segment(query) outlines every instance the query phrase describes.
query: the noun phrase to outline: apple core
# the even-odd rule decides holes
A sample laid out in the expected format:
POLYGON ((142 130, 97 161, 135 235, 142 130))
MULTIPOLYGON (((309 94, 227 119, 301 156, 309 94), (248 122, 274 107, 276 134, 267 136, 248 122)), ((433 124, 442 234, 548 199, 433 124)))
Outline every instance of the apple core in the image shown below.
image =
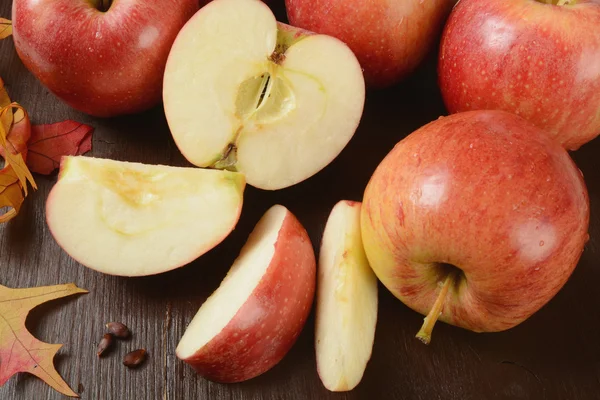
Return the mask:
POLYGON ((538 2, 545 4, 560 6, 565 6, 574 5, 576 4, 576 0, 535 0, 538 2))

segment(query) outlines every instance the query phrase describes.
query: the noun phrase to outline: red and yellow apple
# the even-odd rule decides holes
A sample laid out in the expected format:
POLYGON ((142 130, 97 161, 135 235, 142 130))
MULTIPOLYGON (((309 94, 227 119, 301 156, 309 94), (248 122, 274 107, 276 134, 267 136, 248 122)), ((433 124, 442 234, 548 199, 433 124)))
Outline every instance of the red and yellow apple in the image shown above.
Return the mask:
POLYGON ((347 43, 357 56, 364 71, 366 81, 369 86, 379 87, 388 86, 398 82, 416 68, 436 41, 446 17, 456 0, 408 0, 400 1, 378 0, 367 1, 361 0, 285 0, 289 20, 292 25, 315 32, 336 37, 347 43))
POLYGON ((451 113, 481 109, 500 109, 520 115, 544 130, 569 150, 575 150, 600 134, 600 0, 555 0, 551 1, 517 0, 509 1, 487 0, 461 0, 452 12, 444 31, 439 58, 439 81, 445 104, 451 113))
POLYGON ((314 251, 306 231, 296 217, 283 206, 276 205, 269 209, 257 224, 224 280, 216 291, 207 299, 189 325, 176 350, 177 356, 193 367, 199 374, 210 380, 229 383, 247 380, 262 374, 277 364, 291 348, 300 333, 309 314, 314 297, 316 266, 314 251))
POLYGON ((502 111, 473 111, 443 117, 419 129, 398 143, 377 168, 366 189, 361 217, 362 237, 369 262, 381 282, 404 303, 421 314, 428 315, 420 338, 427 343, 436 319, 477 332, 506 330, 524 321, 550 300, 565 283, 576 266, 588 238, 589 208, 587 191, 582 175, 563 147, 538 128, 519 117, 502 111))
POLYGON ((107 274, 125 276, 142 276, 160 273, 185 265, 219 244, 235 228, 241 212, 245 183, 243 175, 235 172, 172 167, 81 157, 63 157, 58 180, 49 195, 46 206, 46 219, 51 232, 58 244, 77 261, 85 266, 107 274))
POLYGON ((269 7, 259 0, 214 0, 202 8, 183 28, 175 41, 168 59, 164 80, 164 107, 170 130, 179 149, 190 162, 200 167, 226 168, 244 173, 249 184, 262 189, 273 190, 293 185, 310 177, 330 163, 343 149, 352 137, 362 116, 365 94, 365 85, 359 63, 350 49, 338 39, 323 35, 318 35, 278 23, 269 7))
POLYGON ((24 64, 47 88, 72 107, 89 114, 104 117, 141 112, 160 102, 163 74, 168 54, 177 34, 186 21, 199 9, 198 0, 165 0, 161 1, 125 0, 14 0, 12 14, 13 34, 16 50, 24 64))

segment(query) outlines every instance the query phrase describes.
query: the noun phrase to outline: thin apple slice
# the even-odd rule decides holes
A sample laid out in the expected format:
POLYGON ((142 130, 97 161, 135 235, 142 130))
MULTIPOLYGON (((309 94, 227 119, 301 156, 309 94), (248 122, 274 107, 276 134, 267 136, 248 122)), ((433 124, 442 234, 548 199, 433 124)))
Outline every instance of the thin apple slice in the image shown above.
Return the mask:
POLYGON ((361 202, 340 201, 332 210, 324 232, 319 260, 316 317, 316 353, 318 373, 325 387, 332 391, 350 391, 359 384, 371 355, 376 325, 378 300, 377 279, 369 265, 362 244, 360 225, 361 202))
POLYGON ((196 166, 232 169, 244 173, 248 183, 256 187, 273 190, 293 185, 313 175, 330 163, 344 148, 353 135, 359 123, 364 105, 365 87, 360 65, 351 50, 339 40, 328 36, 315 34, 278 23, 269 7, 257 0, 214 0, 198 12, 181 30, 171 50, 165 73, 163 94, 165 111, 174 140, 185 157, 196 166))
POLYGON ((217 245, 234 229, 241 212, 245 181, 243 175, 234 172, 140 164, 85 157, 63 157, 59 178, 48 198, 46 208, 47 223, 56 241, 66 252, 83 265, 106 274, 126 276, 142 276, 160 273, 185 265, 217 245))
POLYGON ((176 350, 177 356, 189 364, 201 375, 211 380, 221 382, 239 382, 258 376, 276 365, 291 348, 303 327, 311 308, 315 287, 316 264, 314 252, 309 238, 304 228, 291 212, 282 206, 275 205, 259 221, 221 285, 205 302, 189 325, 176 350))

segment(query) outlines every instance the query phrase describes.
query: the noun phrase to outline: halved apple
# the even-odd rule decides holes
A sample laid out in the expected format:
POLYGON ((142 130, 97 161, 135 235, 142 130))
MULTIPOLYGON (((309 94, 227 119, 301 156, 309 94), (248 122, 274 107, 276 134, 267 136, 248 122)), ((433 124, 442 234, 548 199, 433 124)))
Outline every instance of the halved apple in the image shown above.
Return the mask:
POLYGON ((333 208, 325 228, 319 257, 316 311, 316 353, 318 373, 325 387, 332 391, 348 391, 353 389, 361 380, 372 351, 377 317, 378 296, 377 279, 369 265, 362 244, 360 224, 360 214, 361 204, 357 202, 341 201, 333 208))
POLYGON ((221 382, 240 382, 260 375, 278 363, 293 345, 302 329, 310 311, 314 295, 316 275, 316 264, 314 252, 306 231, 292 213, 282 206, 277 205, 270 208, 257 224, 230 270, 218 289, 207 299, 189 325, 176 350, 177 356, 189 364, 201 375, 211 380, 221 382))
POLYGON ((142 276, 160 273, 185 265, 220 243, 234 228, 240 216, 245 185, 244 175, 234 172, 140 164, 79 156, 81 157, 63 157, 58 181, 49 195, 46 206, 47 222, 51 232, 60 246, 77 261, 88 267, 107 274, 126 276, 142 276))
POLYGON ((274 190, 290 186, 308 178, 326 166, 341 152, 353 135, 359 123, 364 105, 365 87, 360 65, 351 50, 342 42, 332 37, 314 34, 277 22, 270 8, 259 0, 214 0, 195 14, 180 32, 171 50, 165 71, 163 95, 165 111, 173 137, 183 155, 196 166, 231 169, 244 173, 248 183, 258 188, 274 190))

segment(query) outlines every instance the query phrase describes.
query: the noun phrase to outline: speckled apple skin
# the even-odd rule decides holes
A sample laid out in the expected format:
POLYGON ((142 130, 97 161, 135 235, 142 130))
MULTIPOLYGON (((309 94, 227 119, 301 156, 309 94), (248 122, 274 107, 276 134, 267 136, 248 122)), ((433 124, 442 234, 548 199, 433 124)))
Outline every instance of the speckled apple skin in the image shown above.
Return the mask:
POLYGON ((559 6, 544 4, 531 0, 502 1, 496 0, 461 0, 451 14, 444 31, 439 58, 439 81, 445 104, 451 113, 480 109, 499 109, 515 113, 525 118, 544 130, 570 150, 575 150, 600 134, 600 1, 579 0, 575 6, 559 6))
POLYGON ((440 291, 439 284, 448 273, 439 263, 451 264, 463 270, 458 280, 449 290, 440 320, 474 331, 502 331, 521 323, 548 302, 565 283, 576 266, 588 237, 589 205, 587 192, 582 175, 564 148, 539 129, 517 116, 501 111, 473 111, 441 118, 419 129, 397 144, 377 168, 364 194, 361 222, 364 246, 371 266, 384 285, 405 304, 423 315, 427 315, 440 291))
POLYGON ((162 80, 168 54, 175 38, 181 27, 199 8, 198 0, 162 0, 158 3, 144 0, 114 0, 110 10, 104 13, 97 10, 87 0, 14 0, 12 12, 14 42, 18 54, 24 64, 47 88, 73 108, 95 116, 106 117, 140 112, 158 104, 162 94, 162 80))
POLYGON ((345 42, 355 53, 363 69, 367 84, 372 87, 386 87, 398 82, 416 68, 431 48, 441 31, 444 22, 456 0, 404 0, 400 1, 384 0, 363 1, 365 0, 286 0, 287 13, 290 24, 314 32, 333 36, 345 42))
POLYGON ((305 229, 293 214, 288 211, 277 238, 274 255, 265 274, 249 298, 223 330, 191 357, 184 360, 201 375, 210 380, 226 383, 241 382, 255 377, 267 371, 277 364, 291 348, 301 331, 310 312, 313 303, 316 281, 316 263, 314 250, 305 229))

